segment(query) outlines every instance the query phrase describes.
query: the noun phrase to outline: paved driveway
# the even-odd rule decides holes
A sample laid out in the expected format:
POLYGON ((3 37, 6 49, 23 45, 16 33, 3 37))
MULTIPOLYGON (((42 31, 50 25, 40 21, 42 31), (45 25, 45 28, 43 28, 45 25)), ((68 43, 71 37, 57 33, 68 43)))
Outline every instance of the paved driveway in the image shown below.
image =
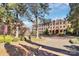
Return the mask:
POLYGON ((54 36, 50 37, 42 37, 42 40, 40 41, 36 41, 36 43, 42 44, 48 46, 58 48, 68 50, 70 50, 65 47, 63 46, 70 45, 71 45, 69 42, 70 39, 74 39, 76 37, 70 36, 66 36, 62 37, 58 36, 54 36))

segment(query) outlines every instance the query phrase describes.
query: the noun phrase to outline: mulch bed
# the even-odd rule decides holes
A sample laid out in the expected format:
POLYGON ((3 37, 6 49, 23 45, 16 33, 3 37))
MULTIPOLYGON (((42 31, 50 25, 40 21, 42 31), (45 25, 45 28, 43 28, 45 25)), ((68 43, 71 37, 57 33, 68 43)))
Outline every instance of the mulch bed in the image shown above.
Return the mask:
POLYGON ((5 44, 4 46, 7 52, 10 56, 28 56, 30 54, 28 53, 22 48, 18 46, 9 44, 5 44))

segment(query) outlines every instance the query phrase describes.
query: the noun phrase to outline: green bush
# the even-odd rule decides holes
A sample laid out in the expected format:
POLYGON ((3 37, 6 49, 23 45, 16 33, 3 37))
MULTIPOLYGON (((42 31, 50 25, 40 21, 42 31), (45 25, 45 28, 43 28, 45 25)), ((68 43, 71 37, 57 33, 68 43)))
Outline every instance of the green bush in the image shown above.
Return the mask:
POLYGON ((74 29, 69 27, 68 29, 67 27, 66 34, 69 35, 73 35, 74 29))
POLYGON ((62 32, 63 33, 59 33, 59 36, 64 36, 66 34, 62 32))
POLYGON ((49 32, 47 28, 44 32, 45 35, 49 35, 49 32))
POLYGON ((71 40, 68 41, 72 44, 73 44, 73 41, 71 40))
POLYGON ((13 37, 9 35, 3 36, 4 35, 0 35, 0 43, 4 42, 8 43, 6 42, 10 43, 11 41, 12 43, 13 37))
POLYGON ((77 39, 73 39, 69 40, 70 43, 75 44, 79 44, 79 38, 75 38, 77 39))
POLYGON ((14 37, 7 35, 9 36, 5 36, 5 40, 3 41, 8 42, 12 42, 13 38, 14 37))
POLYGON ((0 37, 0 43, 4 42, 4 38, 1 34, 0 37))

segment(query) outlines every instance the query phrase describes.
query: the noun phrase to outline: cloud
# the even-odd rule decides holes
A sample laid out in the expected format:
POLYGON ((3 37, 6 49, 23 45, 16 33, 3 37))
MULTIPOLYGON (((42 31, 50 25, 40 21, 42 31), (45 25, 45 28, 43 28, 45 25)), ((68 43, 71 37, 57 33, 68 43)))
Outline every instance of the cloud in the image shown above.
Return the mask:
POLYGON ((52 8, 52 9, 49 14, 50 14, 49 17, 52 18, 56 18, 54 19, 66 17, 67 13, 68 15, 69 9, 69 4, 63 3, 52 3, 54 4, 50 4, 50 8, 52 8))
POLYGON ((66 3, 52 3, 54 4, 50 4, 50 9, 51 7, 53 12, 54 12, 58 10, 58 9, 62 9, 61 10, 68 7, 70 5, 66 3))

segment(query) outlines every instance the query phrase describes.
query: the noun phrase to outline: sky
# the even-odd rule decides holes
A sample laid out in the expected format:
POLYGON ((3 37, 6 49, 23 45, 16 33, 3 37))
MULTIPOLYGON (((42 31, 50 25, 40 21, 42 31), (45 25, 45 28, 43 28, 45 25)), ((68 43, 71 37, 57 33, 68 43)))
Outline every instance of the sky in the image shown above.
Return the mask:
MULTIPOLYGON (((49 4, 49 7, 52 9, 49 11, 49 15, 45 16, 49 19, 56 20, 57 19, 61 19, 65 18, 68 14, 70 10, 69 5, 70 4, 60 3, 52 3, 54 4, 49 4)), ((32 23, 27 21, 23 21, 26 26, 30 28, 32 28, 32 23)))

